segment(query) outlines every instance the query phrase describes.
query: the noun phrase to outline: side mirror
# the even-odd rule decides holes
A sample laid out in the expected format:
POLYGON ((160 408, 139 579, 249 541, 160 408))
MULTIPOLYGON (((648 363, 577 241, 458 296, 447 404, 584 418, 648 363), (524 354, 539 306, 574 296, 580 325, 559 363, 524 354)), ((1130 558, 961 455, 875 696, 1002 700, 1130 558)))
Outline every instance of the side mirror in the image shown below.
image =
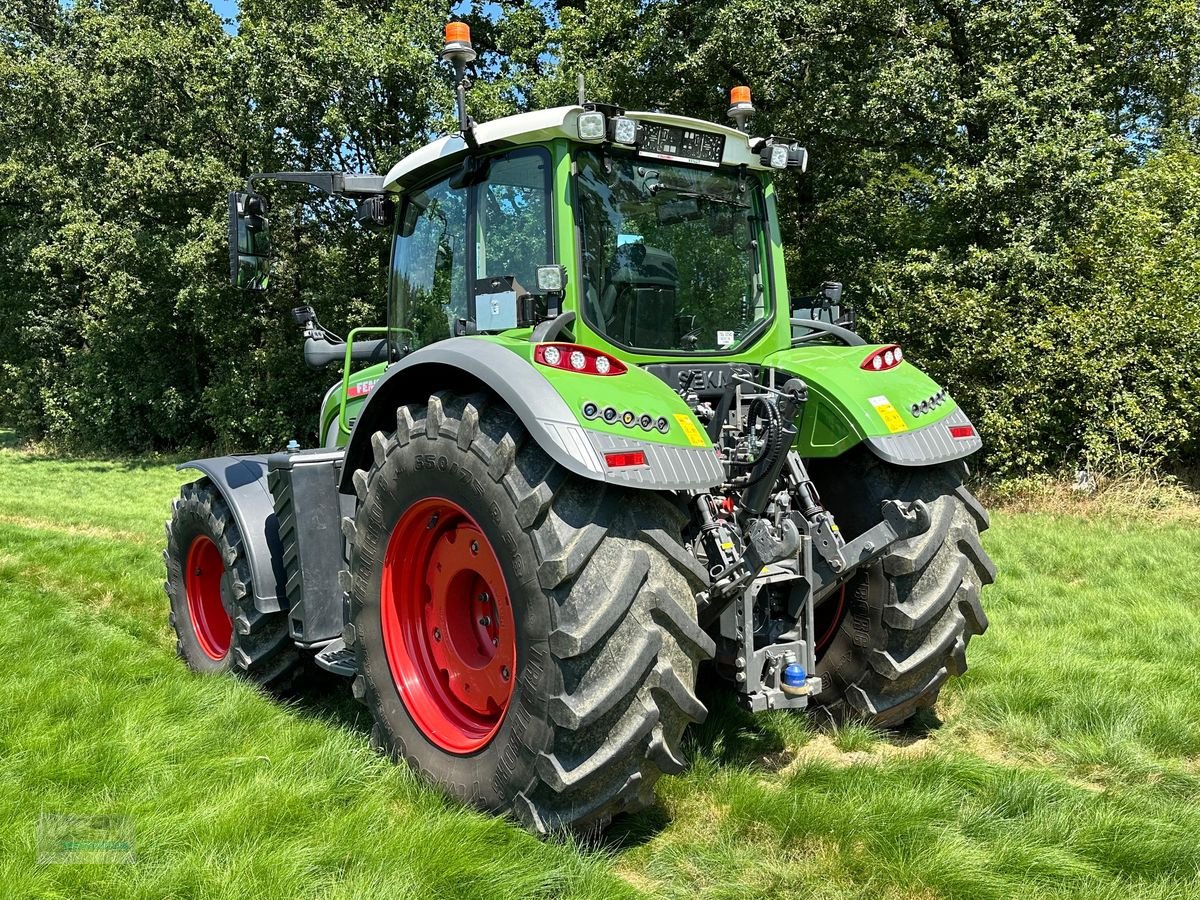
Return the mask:
POLYGON ((266 216, 267 206, 265 199, 259 195, 236 191, 229 194, 229 229, 230 281, 236 288, 247 290, 264 290, 268 287, 270 250, 269 228, 266 216))

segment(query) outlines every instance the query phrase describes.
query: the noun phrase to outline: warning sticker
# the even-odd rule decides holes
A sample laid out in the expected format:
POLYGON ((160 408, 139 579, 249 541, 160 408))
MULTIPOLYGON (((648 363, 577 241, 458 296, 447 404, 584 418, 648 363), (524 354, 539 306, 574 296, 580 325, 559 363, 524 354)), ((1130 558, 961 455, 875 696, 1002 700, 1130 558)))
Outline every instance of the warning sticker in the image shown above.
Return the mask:
POLYGON ((891 433, 895 433, 907 431, 908 427, 899 413, 886 396, 881 395, 868 399, 891 433))
POLYGON ((690 444, 694 446, 705 446, 706 442, 703 436, 690 417, 685 414, 674 414, 674 418, 678 422, 690 444))

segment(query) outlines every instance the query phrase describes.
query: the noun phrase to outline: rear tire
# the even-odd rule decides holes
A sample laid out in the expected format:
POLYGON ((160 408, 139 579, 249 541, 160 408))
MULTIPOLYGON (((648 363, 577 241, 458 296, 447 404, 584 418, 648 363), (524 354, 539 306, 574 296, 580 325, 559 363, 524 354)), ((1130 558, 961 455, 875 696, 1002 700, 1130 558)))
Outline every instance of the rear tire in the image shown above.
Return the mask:
POLYGON ((275 693, 288 690, 303 666, 290 636, 285 613, 262 613, 255 607, 249 567, 240 533, 230 508, 208 478, 182 486, 180 498, 174 501, 172 518, 166 524, 167 546, 163 554, 168 578, 163 586, 170 603, 168 622, 177 635, 177 654, 195 671, 206 674, 233 672, 275 693))
POLYGON ((359 510, 345 525, 350 544, 348 645, 355 649, 361 674, 353 687, 375 716, 374 740, 454 796, 484 810, 512 814, 526 827, 539 833, 601 829, 614 815, 649 805, 660 774, 683 771, 682 735, 688 723, 702 721, 707 711, 694 694, 697 663, 712 656, 713 642, 697 625, 694 592, 705 576, 679 539, 684 517, 662 496, 582 480, 549 459, 506 406, 482 394, 466 398, 444 391, 423 404, 399 408, 395 433, 373 435, 374 466, 354 473, 359 510), (456 608, 485 593, 494 605, 472 612, 466 623, 480 621, 483 632, 449 624, 456 608), (498 683, 486 670, 511 660, 510 678, 498 683), (459 597, 439 584, 471 585, 459 597), (493 553, 496 565, 474 563, 493 553), (425 614, 424 630, 410 625, 425 614), (452 656, 441 641, 459 647, 452 656))
MULTIPOLYGON (((816 665, 824 687, 813 706, 838 721, 857 719, 883 727, 897 727, 924 708, 933 706, 946 679, 966 672, 966 647, 972 636, 985 632, 988 622, 980 602, 980 588, 994 581, 995 567, 981 545, 979 534, 989 526, 987 512, 961 482, 967 470, 962 462, 939 467, 915 468, 891 466, 862 448, 812 469, 823 499, 848 537, 855 536, 878 522, 883 499, 925 500, 932 520, 928 532, 892 546, 888 554, 846 586, 844 613, 833 637, 816 665)), ((825 602, 837 603, 836 593, 825 602)))

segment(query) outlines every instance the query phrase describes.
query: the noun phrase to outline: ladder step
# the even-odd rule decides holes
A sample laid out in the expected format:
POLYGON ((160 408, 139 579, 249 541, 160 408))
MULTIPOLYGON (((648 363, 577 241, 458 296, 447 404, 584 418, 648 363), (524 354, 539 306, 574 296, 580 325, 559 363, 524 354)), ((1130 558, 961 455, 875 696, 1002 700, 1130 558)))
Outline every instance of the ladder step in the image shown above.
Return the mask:
POLYGON ((321 667, 335 674, 347 677, 352 677, 358 674, 357 662, 354 652, 346 647, 343 639, 339 638, 324 647, 316 654, 315 661, 321 667))

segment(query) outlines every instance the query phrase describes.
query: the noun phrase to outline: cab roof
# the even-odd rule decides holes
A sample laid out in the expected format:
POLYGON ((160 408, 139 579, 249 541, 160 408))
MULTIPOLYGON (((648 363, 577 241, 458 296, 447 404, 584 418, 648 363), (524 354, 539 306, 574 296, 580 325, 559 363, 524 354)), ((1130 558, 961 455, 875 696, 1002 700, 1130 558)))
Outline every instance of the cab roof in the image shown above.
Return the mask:
MULTIPOLYGON (((496 149, 538 143, 558 138, 565 138, 587 145, 578 139, 577 118, 587 110, 577 104, 524 113, 477 124, 473 131, 481 149, 496 149)), ((384 177, 385 191, 399 192, 420 180, 428 169, 440 169, 465 153, 468 147, 461 134, 455 133, 435 140, 401 159, 384 177)), ((692 129, 726 136, 721 162, 722 166, 745 166, 752 169, 768 170, 757 153, 751 152, 750 143, 759 140, 730 127, 698 119, 657 112, 630 111, 622 114, 633 119, 692 129)))

